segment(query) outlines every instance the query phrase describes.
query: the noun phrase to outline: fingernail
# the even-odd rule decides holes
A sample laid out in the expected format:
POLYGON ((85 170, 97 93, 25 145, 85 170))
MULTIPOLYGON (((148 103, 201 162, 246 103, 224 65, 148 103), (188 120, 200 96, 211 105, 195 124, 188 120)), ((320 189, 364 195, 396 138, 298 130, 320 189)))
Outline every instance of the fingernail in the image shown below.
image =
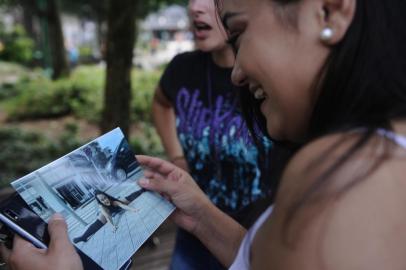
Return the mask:
POLYGON ((138 182, 141 186, 146 186, 150 183, 149 179, 145 178, 141 178, 138 182))
POLYGON ((51 218, 51 220, 65 220, 62 214, 58 213, 55 213, 51 218))

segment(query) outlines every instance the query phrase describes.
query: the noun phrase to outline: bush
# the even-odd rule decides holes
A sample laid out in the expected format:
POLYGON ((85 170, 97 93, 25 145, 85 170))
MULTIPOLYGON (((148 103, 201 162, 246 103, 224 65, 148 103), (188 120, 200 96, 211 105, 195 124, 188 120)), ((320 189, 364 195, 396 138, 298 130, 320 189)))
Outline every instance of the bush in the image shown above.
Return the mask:
POLYGON ((0 100, 2 100, 16 96, 21 93, 15 88, 15 84, 21 81, 27 81, 30 77, 30 72, 24 67, 18 64, 0 61, 0 100))
POLYGON ((8 115, 8 119, 13 121, 20 120, 57 117, 70 114, 90 120, 98 121, 102 105, 103 84, 102 73, 102 69, 98 68, 77 68, 70 78, 66 78, 55 81, 52 81, 44 76, 37 76, 31 80, 21 80, 12 86, 11 92, 19 94, 5 102, 4 106, 8 115))
MULTIPOLYGON (((49 80, 43 76, 38 76, 33 80, 22 80, 14 86, 8 91, 19 94, 8 101, 5 105, 8 115, 8 119, 15 120, 55 117, 68 114, 72 114, 80 118, 96 123, 100 122, 103 105, 105 69, 97 66, 81 66, 74 70, 70 77, 54 81, 49 80)), ((151 122, 151 106, 154 89, 158 82, 161 72, 159 71, 148 72, 134 69, 132 73, 132 84, 131 121, 144 121, 151 122)))
POLYGON ((78 147, 83 143, 78 140, 76 135, 77 129, 73 124, 65 128, 65 132, 60 136, 58 140, 53 141, 38 133, 30 132, 23 132, 22 130, 15 128, 0 129, 0 153, 0 187, 4 187, 17 178, 21 177, 60 157, 78 147))
POLYGON ((64 80, 71 80, 72 87, 71 91, 75 93, 69 101, 69 105, 72 110, 72 113, 79 118, 85 119, 91 122, 96 123, 100 122, 103 105, 104 93, 104 85, 105 69, 97 66, 82 66, 75 69, 70 78, 64 80))
POLYGON ((21 94, 7 101, 5 107, 8 115, 8 119, 13 121, 18 120, 33 119, 54 117, 69 114, 71 111, 70 100, 76 94, 72 89, 72 84, 67 80, 62 80, 55 82, 53 82, 44 77, 40 77, 33 81, 22 81, 15 85, 15 90, 13 91, 21 94))
POLYGON ((136 154, 144 154, 163 157, 164 155, 164 151, 159 137, 155 129, 151 124, 147 123, 141 123, 139 127, 139 132, 136 132, 136 134, 132 134, 130 141, 130 144, 136 154))
POLYGON ((11 32, 5 32, 0 30, 0 39, 2 42, 3 48, 0 52, 0 59, 7 61, 20 63, 23 64, 28 64, 32 61, 33 57, 34 47, 34 41, 26 35, 24 28, 20 25, 16 25, 11 32))
POLYGON ((132 121, 144 121, 151 122, 151 106, 155 88, 159 81, 161 75, 161 71, 146 71, 138 70, 134 69, 132 73, 132 101, 131 106, 132 118, 131 116, 132 121))

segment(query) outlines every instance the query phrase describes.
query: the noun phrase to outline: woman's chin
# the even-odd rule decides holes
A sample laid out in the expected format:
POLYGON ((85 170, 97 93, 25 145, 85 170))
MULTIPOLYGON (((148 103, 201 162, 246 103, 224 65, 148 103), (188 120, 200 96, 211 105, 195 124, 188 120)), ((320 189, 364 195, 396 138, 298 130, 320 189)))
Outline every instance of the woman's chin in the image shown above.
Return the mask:
POLYGON ((283 137, 281 133, 276 129, 274 125, 267 120, 267 131, 269 136, 274 140, 280 141, 283 140, 283 137))
POLYGON ((284 130, 282 125, 280 125, 278 121, 274 122, 267 120, 266 124, 268 135, 272 140, 282 142, 293 142, 295 141, 289 136, 290 134, 285 130, 284 130))

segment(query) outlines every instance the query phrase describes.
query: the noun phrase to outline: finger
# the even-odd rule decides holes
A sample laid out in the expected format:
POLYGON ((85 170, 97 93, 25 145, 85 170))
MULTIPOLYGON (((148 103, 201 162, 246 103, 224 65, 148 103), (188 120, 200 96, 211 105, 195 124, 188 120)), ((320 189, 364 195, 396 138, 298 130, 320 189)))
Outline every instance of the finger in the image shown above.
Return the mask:
POLYGON ((67 251, 71 251, 74 249, 68 237, 67 230, 67 226, 65 221, 62 215, 58 213, 53 215, 48 224, 48 230, 50 237, 49 252, 52 253, 62 254, 67 251))
POLYGON ((6 263, 8 263, 9 258, 11 251, 12 250, 10 250, 2 243, 1 242, 0 249, 0 255, 2 259, 1 258, 1 262, 6 263))
POLYGON ((143 177, 145 178, 141 178, 138 182, 139 185, 144 188, 150 190, 160 193, 164 193, 169 195, 169 197, 175 193, 177 188, 177 185, 175 181, 165 181, 159 180, 152 178, 147 178, 143 177))
POLYGON ((13 249, 11 250, 5 250, 5 262, 10 265, 18 265, 23 257, 25 259, 24 263, 28 263, 29 264, 33 262, 37 262, 41 257, 44 253, 44 250, 37 248, 31 243, 22 238, 18 235, 15 235, 13 241, 13 249))
POLYGON ((182 177, 183 171, 181 170, 174 170, 169 173, 170 174, 164 175, 161 174, 147 169, 147 170, 144 171, 144 178, 153 179, 160 181, 170 180, 177 181, 182 177))
POLYGON ((30 267, 35 266, 35 269, 43 269, 43 262, 44 250, 37 248, 31 243, 15 234, 13 242, 13 249, 7 255, 6 263, 9 265, 10 269, 30 269, 30 267))
POLYGON ((141 155, 137 155, 136 157, 140 164, 160 173, 164 175, 171 173, 173 170, 177 170, 179 168, 167 161, 157 158, 141 155))
POLYGON ((13 251, 24 252, 32 252, 35 250, 36 253, 38 249, 31 243, 22 238, 18 235, 14 235, 13 244, 13 251))
POLYGON ((31 252, 39 254, 44 254, 46 253, 46 249, 37 248, 35 245, 19 236, 20 235, 14 235, 13 242, 13 251, 17 250, 23 252, 31 252))
POLYGON ((145 170, 144 173, 145 178, 151 179, 155 179, 159 181, 164 181, 165 179, 165 177, 164 176, 160 174, 149 170, 145 170))

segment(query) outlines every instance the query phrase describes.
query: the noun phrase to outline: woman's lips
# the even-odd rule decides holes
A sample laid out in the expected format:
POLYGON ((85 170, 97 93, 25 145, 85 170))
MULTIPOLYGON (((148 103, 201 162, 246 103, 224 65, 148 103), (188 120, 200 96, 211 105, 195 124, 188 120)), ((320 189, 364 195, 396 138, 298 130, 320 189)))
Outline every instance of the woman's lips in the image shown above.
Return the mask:
POLYGON ((209 36, 209 33, 212 29, 213 28, 209 25, 203 22, 199 21, 195 21, 193 25, 194 27, 194 34, 195 38, 200 40, 205 39, 209 36))
POLYGON ((211 30, 199 30, 195 29, 194 32, 194 34, 195 38, 196 38, 200 40, 205 39, 209 36, 209 31, 211 30))

